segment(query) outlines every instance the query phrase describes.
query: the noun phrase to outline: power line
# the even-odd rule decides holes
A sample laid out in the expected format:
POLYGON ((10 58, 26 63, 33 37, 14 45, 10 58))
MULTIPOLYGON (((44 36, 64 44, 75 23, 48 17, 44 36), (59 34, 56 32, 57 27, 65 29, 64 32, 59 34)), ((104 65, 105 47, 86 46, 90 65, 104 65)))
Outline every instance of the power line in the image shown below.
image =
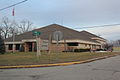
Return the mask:
POLYGON ((104 27, 108 27, 112 26, 110 27, 115 26, 120 25, 120 24, 114 24, 110 25, 106 25, 98 26, 87 27, 75 28, 73 29, 82 29, 91 28, 95 28, 104 27))
POLYGON ((1 11, 12 7, 18 5, 27 1, 28 0, 25 0, 14 4, 1 9, 0 10, 1 11))
MULTIPOLYGON (((80 29, 91 28, 98 28, 95 26, 91 27, 87 27, 75 28, 73 29, 80 29)), ((101 27, 103 27, 102 25, 101 27)), ((99 25, 99 27, 100 27, 100 26, 99 25)))

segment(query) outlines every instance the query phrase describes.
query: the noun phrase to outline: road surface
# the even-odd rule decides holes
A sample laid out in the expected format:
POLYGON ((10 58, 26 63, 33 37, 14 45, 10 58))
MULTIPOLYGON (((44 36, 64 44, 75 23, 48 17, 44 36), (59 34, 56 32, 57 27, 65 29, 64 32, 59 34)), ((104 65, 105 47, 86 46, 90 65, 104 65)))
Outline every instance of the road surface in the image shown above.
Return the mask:
POLYGON ((120 80, 120 56, 115 56, 117 57, 113 57, 105 59, 92 62, 88 63, 80 64, 65 66, 49 67, 35 68, 19 69, 0 69, 0 80, 120 80))

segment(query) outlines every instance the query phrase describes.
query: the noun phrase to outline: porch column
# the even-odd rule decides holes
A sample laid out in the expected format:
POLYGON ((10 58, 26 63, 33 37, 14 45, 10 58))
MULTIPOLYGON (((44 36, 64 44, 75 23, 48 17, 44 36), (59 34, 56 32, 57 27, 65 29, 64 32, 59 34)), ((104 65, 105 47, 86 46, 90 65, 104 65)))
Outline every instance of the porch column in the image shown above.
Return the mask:
POLYGON ((8 45, 9 44, 5 45, 5 51, 8 52, 9 50, 8 49, 8 45))
POLYGON ((13 53, 14 53, 16 49, 15 50, 16 46, 15 43, 14 45, 13 43, 13 53))
POLYGON ((35 44, 36 43, 32 42, 32 52, 36 51, 33 49, 35 48, 35 44))
POLYGON ((28 52, 28 47, 27 43, 23 43, 26 45, 24 45, 25 51, 26 52, 28 52))

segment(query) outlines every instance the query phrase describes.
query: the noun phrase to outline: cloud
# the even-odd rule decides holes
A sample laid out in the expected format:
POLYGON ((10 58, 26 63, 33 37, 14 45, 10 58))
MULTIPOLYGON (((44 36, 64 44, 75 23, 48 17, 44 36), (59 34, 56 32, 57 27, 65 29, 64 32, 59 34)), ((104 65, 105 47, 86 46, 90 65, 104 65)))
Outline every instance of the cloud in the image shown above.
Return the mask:
MULTIPOLYGON (((28 1, 24 3, 17 6, 15 6, 15 19, 18 21, 24 19, 24 18, 29 20, 34 23, 35 26, 40 26, 47 25, 52 23, 56 23, 63 24, 69 27, 69 26, 73 28, 87 27, 90 26, 109 24, 113 24, 120 23, 120 9, 119 11, 120 4, 120 0, 49 0, 28 0, 28 1)), ((104 35, 112 34, 116 35, 116 31, 118 35, 119 31, 118 31, 120 28, 110 29, 110 31, 107 27, 106 30, 102 28, 96 28, 92 29, 87 29, 87 30, 96 34, 100 34, 103 35, 109 39, 111 39, 104 35)), ((1 0, 0 3, 0 8, 7 7, 5 6, 18 2, 23 0, 5 0, 7 1, 1 0)), ((0 17, 7 16, 12 19, 14 18, 11 16, 12 8, 5 10, 1 12, 0 17)))

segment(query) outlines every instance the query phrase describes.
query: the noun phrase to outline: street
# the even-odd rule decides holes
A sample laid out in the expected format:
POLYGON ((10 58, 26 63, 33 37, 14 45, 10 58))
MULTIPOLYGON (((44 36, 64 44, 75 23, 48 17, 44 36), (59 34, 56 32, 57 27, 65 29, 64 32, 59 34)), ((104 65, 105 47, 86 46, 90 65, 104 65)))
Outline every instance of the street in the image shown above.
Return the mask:
POLYGON ((109 58, 96 61, 88 63, 80 64, 65 66, 46 67, 39 68, 35 68, 13 69, 0 69, 0 80, 120 80, 120 56, 115 56, 117 57, 113 57, 109 58))

